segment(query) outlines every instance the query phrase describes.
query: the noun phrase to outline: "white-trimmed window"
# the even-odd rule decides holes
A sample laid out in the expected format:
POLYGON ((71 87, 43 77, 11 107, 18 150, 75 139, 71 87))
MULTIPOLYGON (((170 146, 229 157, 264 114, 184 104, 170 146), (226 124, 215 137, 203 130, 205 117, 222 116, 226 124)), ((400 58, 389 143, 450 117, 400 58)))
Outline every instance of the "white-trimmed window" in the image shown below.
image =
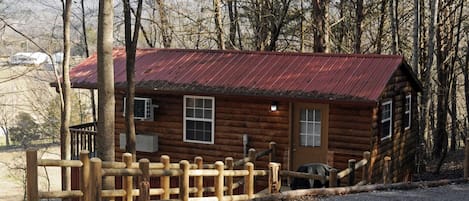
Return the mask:
POLYGON ((391 100, 383 103, 382 102, 381 109, 381 140, 387 139, 391 137, 393 128, 392 127, 392 100, 391 100))
MULTIPOLYGON (((147 120, 145 121, 151 120, 151 122, 154 118, 153 108, 155 107, 152 103, 152 99, 150 98, 136 97, 134 97, 134 119, 141 120, 147 120)), ((125 118, 126 110, 126 97, 124 97, 124 103, 123 107, 124 107, 123 115, 125 118)))
POLYGON ((183 124, 184 130, 184 142, 190 142, 212 144, 214 143, 214 110, 215 102, 214 97, 198 96, 184 96, 184 120, 183 124))
POLYGON ((300 145, 302 146, 313 147, 320 147, 321 145, 321 112, 320 110, 312 109, 301 109, 300 114, 300 145))
POLYGON ((404 106, 405 108, 403 119, 403 124, 405 129, 410 129, 411 125, 411 95, 407 95, 405 98, 405 102, 404 106))

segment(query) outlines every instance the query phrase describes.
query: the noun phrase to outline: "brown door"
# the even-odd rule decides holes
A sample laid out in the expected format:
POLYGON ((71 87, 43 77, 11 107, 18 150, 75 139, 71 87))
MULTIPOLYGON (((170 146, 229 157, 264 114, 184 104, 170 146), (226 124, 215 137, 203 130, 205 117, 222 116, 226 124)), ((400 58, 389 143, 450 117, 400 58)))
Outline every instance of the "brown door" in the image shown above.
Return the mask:
POLYGON ((293 118, 292 151, 292 166, 293 170, 297 170, 300 165, 308 163, 327 163, 328 141, 328 131, 329 109, 328 104, 314 104, 298 103, 293 105, 293 118))

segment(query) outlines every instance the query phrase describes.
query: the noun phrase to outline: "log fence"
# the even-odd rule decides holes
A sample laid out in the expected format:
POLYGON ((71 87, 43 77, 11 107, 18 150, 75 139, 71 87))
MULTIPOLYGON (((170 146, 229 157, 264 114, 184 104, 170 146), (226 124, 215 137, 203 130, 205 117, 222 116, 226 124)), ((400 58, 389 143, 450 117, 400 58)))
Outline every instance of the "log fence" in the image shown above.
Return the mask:
MULTIPOLYGON (((195 157, 193 164, 184 159, 178 163, 171 163, 168 155, 162 155, 159 163, 152 163, 147 159, 141 159, 137 162, 132 162, 130 153, 125 153, 122 157, 122 162, 110 162, 102 161, 98 158, 89 158, 89 152, 85 150, 80 152, 80 160, 63 160, 37 159, 37 150, 30 150, 26 151, 27 159, 27 200, 34 201, 45 198, 78 198, 82 201, 99 201, 105 198, 113 198, 120 197, 124 200, 130 201, 134 200, 143 201, 149 201, 151 196, 158 196, 163 200, 168 200, 173 195, 178 195, 178 200, 184 201, 195 200, 244 200, 262 196, 254 191, 255 183, 254 176, 270 176, 269 188, 271 193, 279 192, 280 183, 279 176, 280 163, 269 162, 269 170, 254 170, 254 163, 256 159, 275 153, 275 143, 270 143, 270 149, 256 154, 255 149, 250 149, 248 157, 234 162, 232 157, 225 158, 225 162, 218 161, 213 164, 203 164, 203 157, 195 157), (75 167, 79 168, 80 174, 80 190, 43 192, 38 190, 38 166, 75 167), (107 176, 122 177, 122 189, 106 190, 101 189, 102 183, 102 178, 107 176), (160 177, 160 188, 150 188, 150 177, 160 177), (179 177, 179 188, 170 188, 170 177, 179 177), (214 186, 210 187, 204 186, 204 177, 214 177, 214 186), (244 186, 243 193, 234 196, 234 189, 244 186), (138 180, 137 189, 133 188, 133 180, 135 176, 138 180), (189 185, 192 177, 194 186, 189 185), (234 178, 239 178, 239 182, 234 182, 234 178), (211 193, 209 197, 202 197, 208 193, 211 193), (245 167, 239 170, 234 167, 245 167)), ((276 158, 269 155, 269 159, 276 158)))
MULTIPOLYGON (((348 181, 347 185, 350 186, 359 185, 363 185, 368 184, 368 177, 370 156, 370 152, 367 151, 363 153, 363 159, 358 162, 354 159, 350 159, 348 162, 348 168, 345 169, 339 172, 336 169, 332 168, 329 173, 329 176, 325 175, 321 175, 315 174, 305 173, 290 171, 283 170, 279 171, 280 176, 287 177, 301 178, 322 181, 323 184, 325 181, 329 181, 329 187, 335 187, 340 186, 339 181, 344 178, 348 176, 348 181), (355 184, 355 171, 359 169, 362 168, 362 172, 361 181, 355 184)), ((387 178, 390 171, 383 171, 383 178, 387 178)))
MULTIPOLYGON (((219 160, 213 164, 204 164, 202 157, 195 157, 193 164, 184 159, 178 163, 170 163, 170 156, 162 155, 159 162, 151 162, 147 159, 141 159, 137 162, 132 162, 132 155, 125 152, 122 157, 122 162, 112 162, 102 161, 98 158, 90 158, 89 152, 85 150, 80 152, 80 160, 54 160, 37 158, 37 150, 27 150, 27 200, 35 201, 44 198, 78 198, 82 201, 98 201, 104 198, 113 198, 120 197, 124 200, 131 201, 135 200, 142 201, 149 201, 151 196, 158 196, 162 200, 168 200, 174 195, 178 195, 178 200, 184 201, 195 200, 245 200, 265 196, 265 193, 255 193, 255 176, 268 176, 268 194, 279 193, 281 186, 281 178, 293 177, 325 181, 329 181, 329 187, 338 187, 341 179, 348 177, 348 186, 368 184, 370 152, 364 152, 361 160, 357 162, 353 159, 349 160, 348 168, 339 172, 333 168, 329 171, 329 176, 281 170, 280 164, 275 162, 276 144, 271 142, 268 150, 257 153, 255 149, 250 149, 248 156, 237 161, 230 157, 225 158, 224 162, 219 160), (80 190, 45 192, 38 191, 38 176, 37 170, 38 166, 78 167, 80 172, 80 190), (102 178, 106 176, 122 177, 122 189, 106 190, 101 189, 102 178), (268 170, 254 170, 254 161, 265 156, 269 156, 268 170), (150 178, 159 177, 160 184, 158 188, 150 188, 150 178), (179 177, 179 187, 170 187, 170 177, 179 177), (214 186, 208 187, 204 185, 204 177, 213 177, 214 186), (360 182, 355 183, 356 170, 362 169, 360 182), (239 188, 244 187, 241 194, 235 195, 234 190, 239 188), (135 190, 133 182, 135 176, 138 180, 135 190)), ((383 183, 389 182, 389 173, 390 157, 385 157, 383 176, 383 183)))

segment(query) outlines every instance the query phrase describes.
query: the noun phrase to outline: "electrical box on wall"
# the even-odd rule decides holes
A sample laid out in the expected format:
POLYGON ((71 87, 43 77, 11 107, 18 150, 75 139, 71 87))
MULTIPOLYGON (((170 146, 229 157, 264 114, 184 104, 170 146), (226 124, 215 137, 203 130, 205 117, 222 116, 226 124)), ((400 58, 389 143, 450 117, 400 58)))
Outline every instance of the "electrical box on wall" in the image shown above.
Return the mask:
MULTIPOLYGON (((145 152, 157 152, 158 150, 158 136, 153 134, 136 134, 136 151, 145 152)), ((124 133, 120 133, 120 149, 125 150, 126 142, 126 134, 124 133)))

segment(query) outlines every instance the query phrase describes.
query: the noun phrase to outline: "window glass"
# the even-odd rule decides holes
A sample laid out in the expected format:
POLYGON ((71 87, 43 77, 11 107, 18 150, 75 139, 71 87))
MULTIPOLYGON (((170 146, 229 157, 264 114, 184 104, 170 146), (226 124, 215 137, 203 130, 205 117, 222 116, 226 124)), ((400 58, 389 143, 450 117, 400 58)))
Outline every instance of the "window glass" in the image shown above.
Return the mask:
POLYGON ((214 129, 214 121, 213 117, 214 105, 214 97, 190 96, 185 96, 184 99, 185 114, 184 119, 185 128, 184 133, 184 141, 194 142, 201 143, 213 143, 214 129))
POLYGON ((381 140, 386 139, 391 137, 392 133, 392 101, 389 101, 382 103, 381 108, 381 140))
POLYGON ((319 147, 321 144, 321 115, 320 110, 308 109, 301 109, 300 114, 300 145, 302 146, 319 147))

